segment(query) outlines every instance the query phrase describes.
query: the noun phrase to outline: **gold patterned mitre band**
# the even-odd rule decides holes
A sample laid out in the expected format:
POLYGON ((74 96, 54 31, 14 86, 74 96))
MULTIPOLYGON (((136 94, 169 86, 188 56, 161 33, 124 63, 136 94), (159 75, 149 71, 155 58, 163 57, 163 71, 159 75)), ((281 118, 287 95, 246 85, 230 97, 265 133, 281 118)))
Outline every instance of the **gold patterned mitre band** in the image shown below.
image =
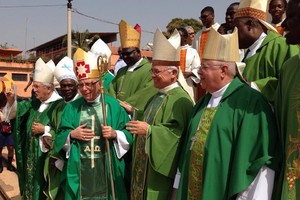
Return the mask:
POLYGON ((141 34, 130 25, 126 22, 123 20, 121 20, 119 24, 119 30, 121 46, 123 48, 140 48, 141 34))
POLYGON ((97 58, 94 54, 90 52, 86 52, 80 48, 78 48, 75 53, 73 57, 74 65, 74 71, 78 80, 89 78, 99 78, 100 74, 100 73, 97 66, 97 58))
POLYGON ((235 14, 235 18, 242 17, 251 17, 257 19, 264 20, 265 22, 266 18, 266 12, 263 11, 258 9, 248 7, 246 8, 239 8, 235 14))

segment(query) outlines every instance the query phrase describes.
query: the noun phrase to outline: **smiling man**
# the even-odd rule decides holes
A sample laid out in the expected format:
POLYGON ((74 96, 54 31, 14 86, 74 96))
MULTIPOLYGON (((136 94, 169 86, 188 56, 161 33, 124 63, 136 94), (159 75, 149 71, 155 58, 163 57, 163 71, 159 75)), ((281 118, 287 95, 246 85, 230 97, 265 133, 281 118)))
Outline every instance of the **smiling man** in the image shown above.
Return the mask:
POLYGON ((58 124, 59 118, 56 117, 61 113, 64 103, 61 97, 55 92, 53 82, 54 77, 52 69, 40 58, 36 61, 32 86, 36 98, 28 101, 22 101, 17 104, 17 113, 14 125, 14 135, 16 154, 19 183, 22 199, 47 199, 43 191, 45 184, 43 173, 46 154, 41 151, 39 143, 39 139, 44 133, 49 133, 50 129, 49 123, 52 122, 58 124))
MULTIPOLYGON (((100 75, 97 64, 97 58, 94 54, 86 52, 79 48, 75 53, 73 58, 74 64, 74 70, 78 80, 78 88, 82 96, 76 100, 67 104, 62 114, 60 127, 56 136, 55 145, 56 151, 61 153, 62 157, 67 160, 63 170, 66 179, 64 184, 60 184, 63 188, 65 195, 64 199, 76 200, 83 199, 112 199, 113 193, 111 186, 110 181, 114 181, 114 188, 116 199, 122 199, 126 200, 127 194, 125 188, 124 175, 124 163, 123 156, 130 148, 132 141, 132 135, 124 128, 129 119, 127 113, 119 104, 117 100, 105 94, 101 96, 100 91, 101 84, 99 80, 100 75), (106 151, 106 138, 110 148, 110 152, 106 151), (112 168, 112 174, 107 169, 110 164, 112 168), (111 155, 111 163, 108 162, 108 153, 111 155), (103 114, 103 109, 106 109, 106 115, 103 114), (102 100, 104 100, 105 107, 102 106, 102 100), (110 179, 111 175, 114 179, 110 179)), ((102 63, 107 65, 109 63, 102 63)))
POLYGON ((239 80, 237 75, 236 63, 239 59, 237 28, 232 34, 222 35, 218 33, 215 29, 211 29, 211 32, 207 42, 207 46, 204 52, 201 66, 199 70, 200 80, 200 84, 208 93, 198 101, 191 114, 191 120, 188 127, 187 134, 181 155, 179 169, 181 174, 177 200, 190 199, 203 199, 207 200, 232 199, 270 199, 272 195, 272 191, 275 171, 278 170, 278 161, 280 157, 277 146, 278 136, 277 136, 275 120, 271 109, 265 98, 258 92, 239 80))
POLYGON ((176 29, 168 41, 159 29, 157 29, 154 36, 153 55, 152 77, 154 85, 159 91, 148 103, 144 111, 143 121, 132 121, 127 124, 127 129, 135 136, 134 143, 132 169, 131 196, 131 200, 148 199, 165 200, 171 198, 172 191, 172 187, 177 167, 179 154, 187 125, 190 112, 193 106, 192 100, 187 93, 179 84, 177 81, 179 71, 180 59, 180 35, 176 29))

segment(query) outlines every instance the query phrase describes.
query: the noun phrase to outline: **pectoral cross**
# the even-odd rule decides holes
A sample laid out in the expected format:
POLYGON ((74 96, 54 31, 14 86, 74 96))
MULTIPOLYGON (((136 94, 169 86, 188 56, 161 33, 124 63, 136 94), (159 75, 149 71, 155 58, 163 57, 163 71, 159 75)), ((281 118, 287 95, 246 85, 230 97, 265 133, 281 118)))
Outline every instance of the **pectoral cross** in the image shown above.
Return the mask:
POLYGON ((192 137, 191 140, 192 141, 191 145, 190 150, 192 150, 194 144, 197 140, 197 136, 196 135, 192 137))

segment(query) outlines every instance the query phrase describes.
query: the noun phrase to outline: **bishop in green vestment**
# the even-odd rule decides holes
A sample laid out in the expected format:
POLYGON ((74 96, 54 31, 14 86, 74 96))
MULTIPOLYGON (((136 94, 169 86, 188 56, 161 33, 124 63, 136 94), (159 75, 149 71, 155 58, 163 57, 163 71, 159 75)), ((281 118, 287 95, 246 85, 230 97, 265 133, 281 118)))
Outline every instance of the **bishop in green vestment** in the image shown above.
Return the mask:
POLYGON ((177 167, 179 155, 182 145, 182 140, 187 126, 189 115, 193 107, 193 103, 188 93, 181 87, 177 81, 179 71, 180 47, 180 37, 177 29, 170 38, 171 42, 168 41, 158 29, 154 37, 154 57, 152 71, 152 75, 154 86, 160 90, 149 102, 146 106, 142 121, 132 121, 127 124, 127 128, 131 133, 135 135, 134 139, 131 184, 131 200, 138 200, 147 199, 155 200, 153 199, 163 200, 170 199, 172 194, 172 188, 177 167), (156 49, 160 44, 166 49, 162 52, 156 49), (167 53, 172 56, 163 57, 167 53), (159 56, 165 61, 158 60, 159 56))
POLYGON ((235 15, 234 23, 238 29, 239 39, 239 48, 246 50, 245 57, 241 60, 247 64, 242 74, 246 81, 251 82, 251 86, 261 92, 268 100, 272 104, 274 104, 274 95, 277 87, 280 70, 284 62, 299 52, 299 46, 286 44, 284 37, 277 33, 276 29, 270 24, 266 23, 266 8, 269 1, 256 1, 242 0, 238 9, 235 15), (260 14, 258 17, 257 12, 251 12, 254 10, 258 10, 260 14))
MULTIPOLYGON (((300 199, 300 53, 290 59, 282 66, 282 70, 280 74, 279 84, 277 89, 275 105, 275 110, 281 138, 280 137, 283 148, 284 156, 281 174, 277 190, 278 192, 277 199, 295 200, 300 199)), ((288 44, 300 44, 300 0, 290 0, 287 7, 287 16, 285 25, 283 26, 289 30, 285 36, 288 44)))
POLYGON ((66 105, 62 114, 60 127, 55 142, 56 151, 60 153, 65 160, 65 164, 63 170, 62 185, 65 195, 65 199, 75 200, 84 199, 113 199, 114 195, 118 199, 123 200, 127 200, 127 193, 125 187, 125 165, 123 157, 130 148, 132 143, 132 135, 124 128, 129 119, 128 114, 119 104, 117 100, 107 95, 100 94, 101 89, 103 91, 99 82, 99 71, 97 65, 97 57, 86 52, 79 48, 75 53, 73 59, 75 72, 78 79, 78 88, 82 97, 66 105))
POLYGON ((45 133, 49 132, 50 128, 50 123, 59 124, 58 120, 64 105, 62 98, 54 91, 53 78, 53 71, 46 65, 42 59, 38 59, 35 65, 35 68, 33 80, 33 90, 36 98, 33 98, 27 101, 22 101, 17 104, 17 112, 14 124, 14 136, 19 184, 22 199, 39 200, 46 199, 46 195, 42 192, 45 186, 45 181, 43 176, 45 159, 47 154, 41 151, 39 143, 39 138, 45 133))
POLYGON ((192 113, 180 160, 179 169, 181 174, 177 197, 178 200, 193 199, 201 199, 205 200, 220 199, 226 200, 245 199, 271 199, 275 173, 279 171, 280 155, 280 150, 278 142, 278 136, 274 116, 270 106, 264 96, 241 81, 235 76, 237 72, 236 63, 239 57, 236 27, 232 34, 222 35, 218 33, 216 29, 212 29, 208 41, 208 45, 204 52, 199 74, 201 79, 200 84, 208 93, 198 101, 192 112, 192 113))

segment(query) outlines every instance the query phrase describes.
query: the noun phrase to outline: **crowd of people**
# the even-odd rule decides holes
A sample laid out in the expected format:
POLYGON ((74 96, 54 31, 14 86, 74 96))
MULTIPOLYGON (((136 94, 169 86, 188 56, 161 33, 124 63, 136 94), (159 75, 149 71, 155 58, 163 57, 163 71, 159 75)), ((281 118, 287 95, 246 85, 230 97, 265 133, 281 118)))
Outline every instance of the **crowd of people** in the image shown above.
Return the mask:
POLYGON ((18 179, 22 199, 93 199, 148 200, 225 199, 283 199, 300 200, 300 10, 300 0, 273 0, 269 1, 253 0, 243 0, 228 5, 225 17, 226 22, 220 25, 214 19, 214 9, 210 6, 203 8, 199 14, 203 27, 197 34, 191 26, 177 27, 168 39, 159 28, 154 32, 152 61, 144 57, 140 48, 141 34, 140 26, 133 27, 124 20, 119 23, 120 44, 118 66, 114 73, 110 61, 111 52, 106 43, 99 38, 87 52, 78 47, 72 59, 64 56, 56 65, 52 61, 46 62, 40 58, 36 61, 31 81, 33 96, 28 100, 17 102, 15 90, 3 87, 3 91, 0 95, 0 174, 3 170, 2 161, 2 148, 7 145, 8 153, 7 169, 13 172, 12 161, 15 148, 18 179), (273 16, 270 24, 266 21, 267 11, 273 16), (4 131, 7 124, 10 128, 10 134, 4 131), (59 91, 55 86, 56 79, 59 91))

